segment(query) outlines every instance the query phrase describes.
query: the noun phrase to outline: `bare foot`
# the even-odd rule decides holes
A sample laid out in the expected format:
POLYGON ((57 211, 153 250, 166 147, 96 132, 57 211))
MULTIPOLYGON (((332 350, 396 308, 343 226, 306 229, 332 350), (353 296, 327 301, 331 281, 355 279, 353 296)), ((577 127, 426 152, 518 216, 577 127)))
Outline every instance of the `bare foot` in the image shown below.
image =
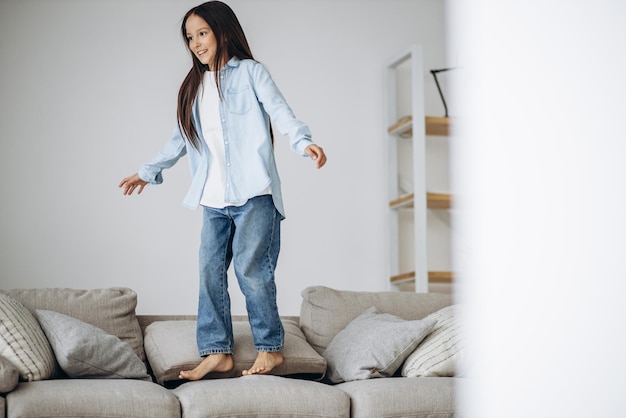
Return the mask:
POLYGON ((243 370, 242 375, 264 374, 269 373, 273 368, 280 366, 283 362, 283 355, 279 352, 259 352, 257 358, 255 362, 251 368, 247 370, 243 370))
POLYGON ((233 368, 233 360, 231 354, 223 354, 219 353, 217 354, 212 354, 205 357, 201 363, 192 370, 182 371, 178 374, 180 379, 195 380, 200 380, 209 373, 214 372, 227 372, 233 368))

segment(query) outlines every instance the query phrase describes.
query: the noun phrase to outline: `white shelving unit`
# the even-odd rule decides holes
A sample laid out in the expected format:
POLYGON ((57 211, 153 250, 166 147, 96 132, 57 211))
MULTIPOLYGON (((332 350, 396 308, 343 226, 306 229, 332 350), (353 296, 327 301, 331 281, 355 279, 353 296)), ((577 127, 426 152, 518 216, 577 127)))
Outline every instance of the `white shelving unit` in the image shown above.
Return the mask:
POLYGON ((429 209, 442 210, 449 209, 451 205, 451 195, 441 193, 428 193, 426 185, 426 135, 448 136, 449 119, 444 117, 426 117, 424 103, 424 66, 421 46, 413 46, 388 64, 386 69, 387 87, 387 131, 389 182, 389 271, 390 283, 394 285, 413 281, 415 292, 429 292, 429 283, 451 283, 453 273, 442 271, 428 271, 427 213, 429 209), (412 211, 413 225, 413 242, 412 267, 401 271, 400 254, 400 211, 408 208, 412 211), (399 165, 399 141, 412 141, 411 154, 412 166, 411 179, 406 181, 410 185, 411 191, 402 190, 408 188, 400 184, 399 165), (398 104, 401 100, 400 93, 409 94, 410 115, 399 113, 404 111, 398 104), (399 68, 409 71, 408 77, 399 77, 399 68))

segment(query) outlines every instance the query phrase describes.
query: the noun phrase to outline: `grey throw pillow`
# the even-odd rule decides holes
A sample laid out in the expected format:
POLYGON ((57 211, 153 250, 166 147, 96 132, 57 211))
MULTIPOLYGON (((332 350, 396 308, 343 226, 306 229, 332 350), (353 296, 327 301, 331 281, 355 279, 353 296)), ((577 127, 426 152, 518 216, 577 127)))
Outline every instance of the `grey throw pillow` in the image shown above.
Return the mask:
POLYGON ((382 313, 375 307, 371 307, 353 320, 333 338, 323 355, 328 364, 327 378, 334 383, 372 378, 393 376, 406 358, 415 348, 431 331, 437 322, 431 319, 417 320, 406 320, 387 313, 382 313))
POLYGON ((95 326, 63 314, 56 312, 44 310, 36 310, 39 321, 52 347, 58 363, 61 368, 69 377, 92 378, 128 378, 150 380, 145 365, 133 350, 129 344, 95 326))

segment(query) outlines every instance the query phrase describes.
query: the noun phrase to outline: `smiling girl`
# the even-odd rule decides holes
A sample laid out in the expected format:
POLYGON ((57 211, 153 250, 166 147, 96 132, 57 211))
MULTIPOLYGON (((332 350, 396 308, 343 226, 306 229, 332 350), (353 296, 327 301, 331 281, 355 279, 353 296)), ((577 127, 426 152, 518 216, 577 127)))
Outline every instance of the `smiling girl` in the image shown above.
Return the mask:
POLYGON ((240 288, 245 297, 247 311, 258 356, 252 367, 243 371, 243 375, 268 373, 283 362, 284 332, 277 308, 275 279, 274 275, 280 247, 280 223, 284 218, 280 181, 273 153, 273 137, 270 123, 288 137, 293 151, 315 161, 317 169, 327 162, 322 148, 312 143, 308 126, 297 119, 264 66, 254 59, 239 21, 230 7, 220 1, 210 1, 189 10, 184 17, 181 29, 194 63, 179 90, 177 112, 178 123, 171 138, 153 160, 142 166, 138 173, 123 179, 119 185, 125 195, 140 194, 147 184, 160 184, 163 180, 162 171, 174 165, 182 156, 187 155, 192 173, 191 185, 184 201, 185 206, 194 209, 202 206, 203 218, 199 256, 200 276, 197 330, 198 351, 204 359, 195 369, 180 371, 180 379, 197 380, 212 372, 226 372, 233 368, 233 335, 227 279, 227 271, 232 260, 240 288))

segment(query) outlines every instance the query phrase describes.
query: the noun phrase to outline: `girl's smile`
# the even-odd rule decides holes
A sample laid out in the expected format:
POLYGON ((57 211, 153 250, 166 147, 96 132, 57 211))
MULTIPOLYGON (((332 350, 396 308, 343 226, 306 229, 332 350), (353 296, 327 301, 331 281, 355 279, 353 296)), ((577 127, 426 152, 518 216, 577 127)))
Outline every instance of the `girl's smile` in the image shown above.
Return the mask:
POLYGON ((213 67, 217 46, 217 41, 213 32, 207 22, 199 16, 193 14, 189 16, 186 22, 186 26, 188 45, 190 49, 201 63, 209 66, 211 71, 215 71, 213 67))

